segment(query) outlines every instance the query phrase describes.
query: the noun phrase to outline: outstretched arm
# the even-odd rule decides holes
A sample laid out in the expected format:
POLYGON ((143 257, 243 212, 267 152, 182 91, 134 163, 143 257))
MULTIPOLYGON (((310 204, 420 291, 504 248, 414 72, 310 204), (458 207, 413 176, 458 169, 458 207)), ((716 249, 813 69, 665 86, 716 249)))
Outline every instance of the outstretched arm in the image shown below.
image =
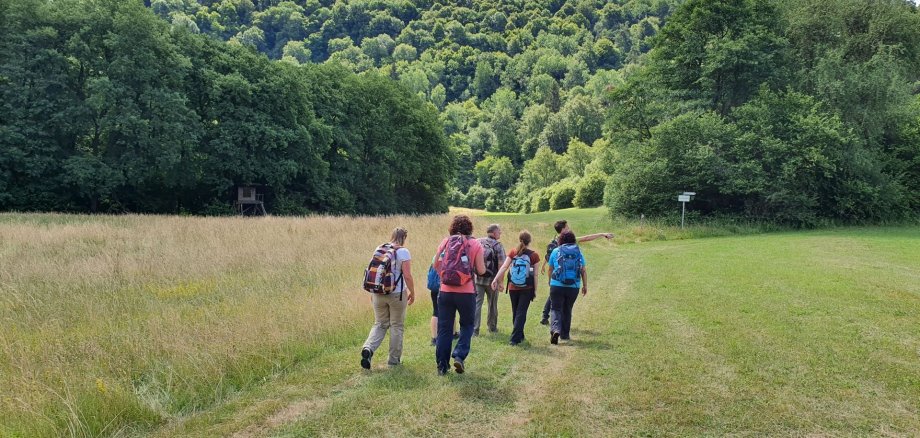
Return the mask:
POLYGON ((613 233, 594 233, 596 234, 591 234, 579 237, 577 237, 577 242, 582 243, 592 241, 602 237, 607 238, 605 239, 610 239, 614 236, 613 233))

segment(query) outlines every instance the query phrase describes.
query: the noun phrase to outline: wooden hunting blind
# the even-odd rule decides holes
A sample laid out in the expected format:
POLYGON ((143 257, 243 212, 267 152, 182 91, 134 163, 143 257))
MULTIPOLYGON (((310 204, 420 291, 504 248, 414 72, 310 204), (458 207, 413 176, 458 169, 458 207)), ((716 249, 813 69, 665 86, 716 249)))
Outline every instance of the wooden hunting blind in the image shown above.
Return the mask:
POLYGON ((234 204, 236 210, 242 215, 268 215, 264 207, 264 194, 258 193, 255 186, 238 186, 238 197, 234 204))

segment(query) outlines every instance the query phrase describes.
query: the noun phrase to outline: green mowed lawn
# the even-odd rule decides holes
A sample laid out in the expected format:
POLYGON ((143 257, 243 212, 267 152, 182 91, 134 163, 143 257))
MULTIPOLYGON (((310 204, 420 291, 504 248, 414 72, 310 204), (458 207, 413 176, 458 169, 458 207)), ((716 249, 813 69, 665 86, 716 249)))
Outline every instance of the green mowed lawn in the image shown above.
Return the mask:
MULTIPOLYGON (((500 302, 500 333, 474 338, 466 374, 437 377, 429 337, 430 300, 423 294, 408 319, 403 366, 391 370, 385 366, 386 340, 370 373, 359 369, 359 349, 366 332, 354 332, 354 346, 332 346, 317 358, 216 409, 161 429, 162 436, 215 434, 245 436, 383 435, 388 436, 448 435, 692 436, 707 435, 916 435, 920 429, 920 228, 849 228, 832 230, 619 245, 603 241, 584 245, 589 266, 589 295, 576 301, 571 342, 552 347, 538 317, 548 290, 542 288, 529 311, 526 346, 509 347, 510 303, 504 294, 500 302)), ((507 231, 504 240, 512 241, 516 233, 507 231)), ((526 222, 527 216, 502 219, 526 222)), ((368 306, 367 329, 373 320, 368 306)))

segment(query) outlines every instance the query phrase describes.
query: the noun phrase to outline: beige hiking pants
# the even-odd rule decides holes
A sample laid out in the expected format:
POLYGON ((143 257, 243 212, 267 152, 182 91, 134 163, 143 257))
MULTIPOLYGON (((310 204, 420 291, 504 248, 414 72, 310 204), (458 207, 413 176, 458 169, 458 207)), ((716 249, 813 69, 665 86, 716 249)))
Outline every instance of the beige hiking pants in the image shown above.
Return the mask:
POLYGON ((408 292, 403 292, 401 301, 399 292, 386 295, 374 294, 372 298, 375 316, 375 322, 364 345, 368 349, 375 353, 381 344, 388 330, 390 331, 389 352, 388 365, 400 365, 404 332, 404 324, 407 306, 407 300, 408 292))

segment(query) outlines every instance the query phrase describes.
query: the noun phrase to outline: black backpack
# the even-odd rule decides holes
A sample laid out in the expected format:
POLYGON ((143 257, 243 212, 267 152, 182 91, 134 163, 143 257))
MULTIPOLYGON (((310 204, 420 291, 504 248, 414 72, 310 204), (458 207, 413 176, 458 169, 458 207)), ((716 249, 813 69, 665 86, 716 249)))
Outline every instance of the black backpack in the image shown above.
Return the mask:
POLYGON ((553 239, 547 246, 547 248, 545 260, 549 260, 552 253, 559 245, 556 239, 553 239))
POLYGON ((485 258, 485 263, 486 273, 481 277, 485 278, 494 277, 497 273, 499 269, 498 259, 497 254, 493 245, 488 245, 483 243, 484 250, 487 246, 489 249, 489 255, 485 258))

